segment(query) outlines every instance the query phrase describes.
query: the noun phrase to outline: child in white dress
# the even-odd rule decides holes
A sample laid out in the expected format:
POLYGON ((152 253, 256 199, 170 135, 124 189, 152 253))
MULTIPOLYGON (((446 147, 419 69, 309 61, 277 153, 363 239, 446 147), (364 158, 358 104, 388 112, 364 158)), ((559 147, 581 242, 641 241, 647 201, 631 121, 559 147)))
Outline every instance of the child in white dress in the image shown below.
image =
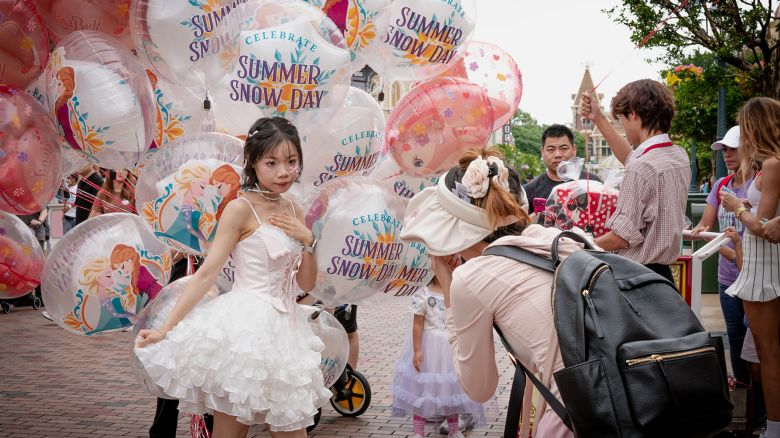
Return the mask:
POLYGON ((476 421, 484 422, 484 410, 482 405, 470 399, 459 386, 453 362, 453 352, 448 340, 444 316, 444 299, 435 277, 428 286, 413 296, 409 308, 413 315, 412 334, 406 341, 396 363, 391 389, 393 395, 392 416, 413 416, 414 438, 422 438, 426 419, 445 417, 449 426, 448 437, 464 437, 459 430, 459 414, 471 414, 476 421))
POLYGON ((246 437, 249 425, 267 423, 273 437, 304 437, 318 409, 328 402, 331 392, 325 387, 319 366, 323 344, 310 328, 305 312, 296 309, 295 298, 301 290, 308 291, 314 287, 317 270, 314 236, 304 224, 302 209, 282 196, 297 179, 302 165, 300 140, 294 126, 283 118, 262 118, 252 126, 245 144, 244 195, 228 204, 220 218, 216 235, 204 263, 194 275, 168 319, 160 330, 143 330, 139 332, 135 354, 151 378, 167 395, 180 400, 179 411, 190 413, 215 412, 214 437, 246 437), (218 274, 231 252, 236 265, 233 290, 192 310, 214 283, 218 274))

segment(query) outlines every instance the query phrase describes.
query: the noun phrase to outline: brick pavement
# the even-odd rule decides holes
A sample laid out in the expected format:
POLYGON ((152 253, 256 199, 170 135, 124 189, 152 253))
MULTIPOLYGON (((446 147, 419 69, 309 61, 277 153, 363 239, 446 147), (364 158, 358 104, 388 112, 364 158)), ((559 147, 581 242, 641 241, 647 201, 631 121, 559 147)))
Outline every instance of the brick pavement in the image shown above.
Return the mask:
MULTIPOLYGON (((30 307, 16 308, 8 315, 0 315, 0 437, 89 437, 110 436, 145 437, 155 411, 155 399, 147 394, 128 371, 131 333, 118 333, 102 337, 88 338, 70 334, 43 318, 30 307)), ((359 318, 361 345, 361 360, 358 369, 365 374, 372 388, 372 401, 367 412, 356 418, 342 417, 329 405, 324 408, 322 419, 311 437, 411 437, 411 421, 390 417, 391 398, 388 389, 393 363, 411 323, 406 311, 408 300, 403 298, 383 297, 361 307, 359 318)), ((513 372, 502 348, 497 346, 500 380, 497 395, 497 408, 489 418, 489 424, 472 432, 468 436, 500 436, 503 426, 503 413, 508 401, 508 386, 513 372)), ((706 326, 717 325, 718 319, 717 296, 705 296, 706 326)), ((256 426, 250 429, 249 437, 269 437, 265 428, 256 426)), ((181 417, 178 436, 186 436, 188 418, 181 417)), ((439 436, 429 432, 428 436, 439 436)))

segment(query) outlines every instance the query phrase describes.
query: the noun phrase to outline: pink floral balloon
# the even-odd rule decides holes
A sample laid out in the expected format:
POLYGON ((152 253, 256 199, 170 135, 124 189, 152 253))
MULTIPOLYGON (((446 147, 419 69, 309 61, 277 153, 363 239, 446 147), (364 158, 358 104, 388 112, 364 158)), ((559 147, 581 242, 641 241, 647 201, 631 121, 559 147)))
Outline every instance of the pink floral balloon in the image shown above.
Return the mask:
POLYGON ((492 104, 485 89, 464 79, 454 78, 435 78, 421 84, 414 88, 401 99, 391 113, 388 120, 386 137, 388 153, 398 164, 402 172, 417 177, 424 177, 440 175, 457 163, 458 158, 467 150, 483 146, 491 135, 494 117, 492 104))
POLYGON ((40 73, 46 64, 48 57, 48 35, 34 5, 29 0, 0 0, 0 83, 16 87, 24 87, 34 80, 40 73))
POLYGON ((45 110, 35 99, 24 92, 0 85, 0 154, 0 209, 15 214, 31 214, 40 211, 53 197, 61 181, 62 153, 57 130, 45 110))
POLYGON ((57 42, 71 33, 77 31, 90 30, 99 31, 110 35, 118 39, 123 39, 129 36, 128 20, 131 0, 35 0, 51 32, 52 38, 57 42))
POLYGON ((441 77, 457 77, 466 79, 478 85, 485 87, 493 105, 495 119, 493 125, 494 130, 498 129, 512 118, 521 100, 523 88, 522 75, 514 59, 503 49, 491 43, 476 41, 472 41, 466 44, 463 56, 451 68, 440 74, 441 77))
POLYGON ((11 299, 23 296, 35 289, 41 282, 44 259, 44 253, 32 231, 22 220, 11 214, 0 212, 0 299, 11 299))

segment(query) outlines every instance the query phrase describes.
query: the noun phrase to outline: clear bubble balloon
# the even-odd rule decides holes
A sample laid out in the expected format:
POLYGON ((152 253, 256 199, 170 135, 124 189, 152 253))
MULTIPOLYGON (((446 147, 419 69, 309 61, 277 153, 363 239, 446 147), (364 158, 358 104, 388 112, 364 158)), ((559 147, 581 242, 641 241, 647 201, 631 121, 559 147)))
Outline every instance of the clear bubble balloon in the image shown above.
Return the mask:
POLYGON ((46 69, 47 97, 50 111, 57 123, 64 143, 85 154, 91 162, 105 168, 122 169, 135 167, 142 159, 152 140, 156 125, 154 115, 154 102, 144 69, 136 57, 117 40, 105 34, 93 31, 73 32, 63 39, 51 55, 46 69))
POLYGON ((41 282, 44 263, 44 252, 32 231, 23 221, 14 215, 0 211, 0 299, 11 299, 23 296, 34 290, 41 282))
POLYGON ((156 236, 174 249, 196 255, 205 254, 215 235, 219 218, 228 202, 236 198, 240 187, 243 161, 243 142, 229 135, 214 133, 202 133, 181 138, 159 150, 143 166, 136 188, 136 207, 140 215, 156 236))
POLYGON ((5 84, 12 87, 25 87, 35 79, 42 71, 47 61, 49 51, 48 42, 48 35, 42 20, 38 13, 34 4, 28 0, 0 0, 0 84, 5 84))
POLYGON ((45 109, 32 97, 22 91, 0 85, 0 143, 0 210, 18 214, 30 214, 40 212, 53 197, 61 182, 62 153, 59 136, 55 126, 45 109))
POLYGON ((137 215, 126 213, 108 213, 88 220, 69 231, 49 254, 43 271, 42 294, 49 314, 55 322, 69 332, 87 336, 116 331, 131 326, 144 307, 157 298, 170 276, 172 259, 170 249, 151 234, 137 215))
POLYGON ((401 258, 402 262, 401 267, 394 276, 392 280, 380 293, 396 296, 410 296, 429 284, 434 275, 432 268, 432 262, 427 252, 427 248, 421 243, 415 242, 408 243, 404 241, 404 247, 401 258))
POLYGON ((241 31, 239 49, 232 71, 213 87, 216 104, 217 128, 234 135, 245 134, 249 126, 260 117, 284 117, 294 123, 303 134, 330 119, 341 106, 348 90, 352 74, 348 49, 339 30, 320 10, 299 0, 256 0, 250 3, 254 20, 249 30, 241 31))
MULTIPOLYGON (((133 329, 133 338, 135 339, 140 331, 146 329, 160 329, 167 319, 180 298, 186 286, 192 278, 190 275, 179 279, 165 286, 160 293, 158 298, 144 308, 136 320, 133 329)), ((133 374, 144 387, 153 395, 160 398, 169 399, 174 399, 165 394, 161 388, 155 384, 146 371, 142 364, 134 353, 132 353, 131 368, 133 374)), ((209 292, 196 304, 195 308, 202 306, 212 300, 217 294, 215 290, 209 292)))
MULTIPOLYGON (((349 353, 349 344, 347 334, 342 324, 331 314, 325 311, 320 311, 316 319, 308 318, 307 319, 314 334, 318 336, 325 346, 324 350, 321 353, 321 361, 320 368, 323 374, 324 383, 326 387, 331 387, 342 374, 347 364, 349 353)), ((316 307, 300 305, 301 310, 307 314, 312 314, 319 311, 316 307)))
POLYGON ((134 0, 131 9, 130 27, 134 43, 141 57, 152 66, 154 74, 178 85, 207 85, 210 81, 230 72, 237 53, 239 32, 251 22, 247 0, 134 0))
POLYGON ((492 105, 485 89, 464 79, 454 78, 436 78, 425 82, 410 90, 396 105, 388 118, 386 139, 388 154, 396 161, 402 172, 417 177, 426 177, 440 175, 456 164, 463 153, 470 149, 483 147, 491 135, 494 117, 492 105))
POLYGON ((435 176, 425 177, 416 177, 402 171, 396 162, 388 156, 385 156, 370 173, 370 177, 374 178, 404 200, 408 200, 426 188, 434 186, 437 184, 439 177, 435 176))
POLYGON ((204 109, 204 102, 208 97, 208 92, 206 88, 194 85, 190 86, 178 85, 169 82, 163 78, 158 78, 152 70, 146 69, 145 71, 152 89, 155 103, 156 129, 150 150, 163 147, 179 138, 189 135, 196 134, 202 131, 204 124, 209 118, 209 110, 204 109))
POLYGON ((458 52, 470 39, 476 24, 476 2, 472 0, 393 0, 374 20, 380 25, 378 41, 366 50, 368 64, 387 80, 423 80, 434 77, 454 64, 459 58, 458 52))
POLYGON ((548 199, 542 216, 544 226, 567 230, 576 227, 591 233, 596 237, 606 234, 609 230, 606 226, 606 222, 616 210, 618 191, 597 181, 577 180, 558 185, 553 190, 548 199))
POLYGON ((300 181, 306 190, 311 191, 329 180, 340 177, 359 175, 365 176, 372 170, 379 160, 384 143, 385 127, 384 113, 376 101, 368 93, 351 86, 349 92, 341 108, 330 122, 304 137, 302 146, 305 159, 305 164, 300 177, 300 181))
POLYGON ((403 245, 399 239, 405 207, 402 200, 375 180, 367 177, 334 178, 304 200, 305 222, 318 240, 317 255, 318 268, 317 285, 311 293, 328 305, 355 304, 384 289, 402 267, 403 245))
POLYGON ((35 0, 38 5, 53 39, 58 42, 73 32, 88 30, 102 32, 120 40, 129 36, 128 20, 131 0, 35 0))
POLYGON ((523 88, 522 75, 515 61, 510 54, 500 47, 490 43, 478 41, 471 41, 463 49, 463 56, 456 61, 450 68, 438 75, 442 77, 457 77, 466 79, 486 89, 494 109, 494 118, 493 129, 496 130, 508 122, 514 115, 521 101, 523 88))

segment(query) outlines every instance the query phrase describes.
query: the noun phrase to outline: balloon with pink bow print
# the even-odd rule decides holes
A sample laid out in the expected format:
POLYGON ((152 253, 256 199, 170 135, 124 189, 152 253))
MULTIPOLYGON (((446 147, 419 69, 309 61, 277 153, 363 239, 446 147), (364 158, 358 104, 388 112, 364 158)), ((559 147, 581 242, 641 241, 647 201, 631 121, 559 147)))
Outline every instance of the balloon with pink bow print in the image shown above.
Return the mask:
POLYGON ((154 106, 152 94, 144 69, 136 57, 117 40, 106 34, 94 31, 78 31, 70 34, 61 41, 52 54, 46 67, 47 99, 50 112, 55 119, 64 143, 84 154, 90 162, 104 168, 122 169, 135 167, 143 158, 151 143, 155 131, 154 106))
POLYGON ((243 142, 229 135, 214 133, 201 133, 181 138, 156 152, 142 167, 136 189, 136 207, 144 221, 156 236, 174 249, 195 255, 205 254, 215 235, 219 218, 227 204, 237 197, 241 182, 243 155, 243 142))
POLYGON ((44 252, 30 227, 15 215, 0 211, 0 299, 11 299, 23 296, 34 290, 41 282, 44 263, 44 252))
POLYGON ((423 80, 432 78, 448 68, 456 62, 463 47, 470 39, 476 24, 476 0, 393 0, 374 20, 379 27, 377 40, 364 50, 369 65, 385 78, 391 80, 423 80))
POLYGON ((62 152, 58 133, 51 119, 43 107, 32 97, 23 91, 0 85, 0 209, 14 214, 32 214, 41 211, 53 197, 61 182, 62 152))
POLYGON ((497 130, 512 118, 521 101, 523 88, 522 75, 514 59, 503 49, 493 44, 479 41, 469 41, 463 49, 463 56, 450 68, 438 75, 442 77, 459 77, 470 81, 485 88, 494 108, 494 118, 493 129, 497 130))
POLYGON ((460 156, 469 149, 482 147, 491 136, 494 117, 492 104, 485 89, 464 79, 454 78, 434 78, 411 89, 398 103, 391 113, 387 123, 386 144, 388 154, 395 160, 403 173, 416 177, 427 177, 440 175, 457 163, 460 156))
POLYGON ((117 331, 132 326, 142 309, 159 296, 170 275, 172 259, 170 249, 152 235, 137 215, 128 213, 109 213, 88 220, 69 231, 50 253, 43 270, 42 295, 49 314, 58 325, 72 333, 88 336, 117 331))
POLYGON ((42 71, 47 62, 49 50, 48 43, 48 33, 34 4, 28 0, 0 0, 0 84, 4 84, 14 87, 25 87, 35 79, 42 71))

